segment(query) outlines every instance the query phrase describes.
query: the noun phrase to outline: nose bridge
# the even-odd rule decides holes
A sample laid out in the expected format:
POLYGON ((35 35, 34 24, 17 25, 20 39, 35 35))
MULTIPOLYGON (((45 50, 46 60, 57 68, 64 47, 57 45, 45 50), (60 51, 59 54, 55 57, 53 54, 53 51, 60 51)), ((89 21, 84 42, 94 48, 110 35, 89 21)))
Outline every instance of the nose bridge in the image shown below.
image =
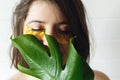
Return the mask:
POLYGON ((46 25, 45 28, 45 33, 52 36, 54 31, 53 28, 54 30, 53 25, 46 25))
MULTIPOLYGON (((45 34, 47 34, 53 36, 54 36, 54 26, 52 25, 46 25, 45 28, 45 34)), ((48 45, 46 38, 44 36, 43 41, 44 46, 45 45, 48 45)))

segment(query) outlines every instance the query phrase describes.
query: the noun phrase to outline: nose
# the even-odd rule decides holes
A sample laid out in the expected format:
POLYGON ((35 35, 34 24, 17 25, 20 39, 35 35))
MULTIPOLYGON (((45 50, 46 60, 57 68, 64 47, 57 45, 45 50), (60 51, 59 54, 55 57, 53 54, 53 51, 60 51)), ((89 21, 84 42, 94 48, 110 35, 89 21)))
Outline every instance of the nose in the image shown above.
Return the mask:
MULTIPOLYGON (((45 26, 45 34, 50 35, 54 37, 54 31, 53 26, 45 26)), ((44 45, 48 45, 47 41, 44 35, 43 39, 43 43, 44 45)))

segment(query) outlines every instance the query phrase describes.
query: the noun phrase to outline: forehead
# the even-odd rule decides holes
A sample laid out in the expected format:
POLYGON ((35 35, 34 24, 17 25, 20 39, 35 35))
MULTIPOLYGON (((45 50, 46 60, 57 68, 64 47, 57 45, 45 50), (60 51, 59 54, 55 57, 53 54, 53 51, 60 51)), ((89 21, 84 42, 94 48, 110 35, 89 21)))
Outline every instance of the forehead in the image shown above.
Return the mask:
POLYGON ((53 22, 58 21, 56 22, 66 21, 65 17, 64 16, 59 9, 57 5, 54 4, 49 2, 50 3, 43 1, 44 2, 36 1, 32 3, 28 12, 27 19, 28 20, 35 19, 36 20, 40 20, 48 22, 53 21, 53 22))

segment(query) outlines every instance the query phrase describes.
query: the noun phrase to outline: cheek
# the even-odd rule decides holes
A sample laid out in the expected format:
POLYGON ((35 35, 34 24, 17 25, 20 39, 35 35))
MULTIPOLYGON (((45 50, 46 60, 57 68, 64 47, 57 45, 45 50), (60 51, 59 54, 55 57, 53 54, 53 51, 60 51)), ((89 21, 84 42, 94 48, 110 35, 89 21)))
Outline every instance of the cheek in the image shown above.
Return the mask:
POLYGON ((42 40, 44 36, 44 31, 32 31, 27 24, 26 26, 25 24, 24 29, 24 34, 32 34, 33 35, 40 40, 42 40))

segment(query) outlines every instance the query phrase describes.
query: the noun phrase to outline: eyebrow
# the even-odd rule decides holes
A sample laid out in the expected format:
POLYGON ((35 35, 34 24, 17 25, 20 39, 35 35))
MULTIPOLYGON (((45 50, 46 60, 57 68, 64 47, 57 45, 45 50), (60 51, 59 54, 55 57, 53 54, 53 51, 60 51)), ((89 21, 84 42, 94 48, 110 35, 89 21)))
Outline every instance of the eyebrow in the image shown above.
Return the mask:
MULTIPOLYGON (((46 23, 46 22, 38 20, 32 20, 28 22, 28 24, 35 23, 33 22, 42 23, 46 23)), ((68 24, 68 22, 66 21, 62 21, 57 23, 59 25, 65 24, 68 24)))
POLYGON ((46 23, 44 21, 36 20, 32 20, 28 22, 28 24, 35 23, 33 22, 42 23, 46 23))

